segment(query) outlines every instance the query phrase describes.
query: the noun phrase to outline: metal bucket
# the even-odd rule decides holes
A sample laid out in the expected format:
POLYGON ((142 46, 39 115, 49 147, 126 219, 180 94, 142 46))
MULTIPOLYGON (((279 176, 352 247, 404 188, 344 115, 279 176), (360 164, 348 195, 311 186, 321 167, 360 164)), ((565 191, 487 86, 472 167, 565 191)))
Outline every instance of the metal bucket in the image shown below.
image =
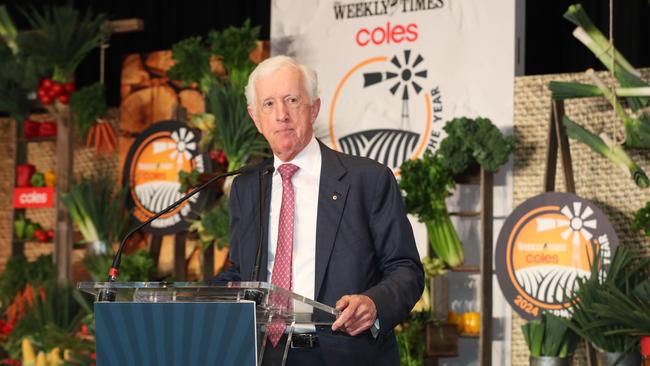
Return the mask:
POLYGON ((635 353, 629 354, 625 354, 621 359, 622 353, 618 352, 605 352, 597 351, 597 366, 637 366, 641 364, 641 360, 639 354, 635 353), (616 361, 621 358, 619 362, 617 364, 616 361))
POLYGON ((569 366, 571 363, 571 357, 563 357, 541 356, 530 356, 530 366, 569 366))

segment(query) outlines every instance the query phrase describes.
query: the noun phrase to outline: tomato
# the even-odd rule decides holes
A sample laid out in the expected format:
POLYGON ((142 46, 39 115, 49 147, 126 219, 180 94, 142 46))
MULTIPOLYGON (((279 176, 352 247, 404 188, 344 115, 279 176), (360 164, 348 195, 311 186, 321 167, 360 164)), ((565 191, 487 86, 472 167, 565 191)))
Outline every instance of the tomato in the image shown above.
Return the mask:
POLYGON ((64 89, 63 85, 59 83, 53 82, 53 84, 50 91, 51 91, 50 95, 54 96, 52 97, 57 97, 63 94, 64 90, 64 89))
POLYGON ((48 90, 47 90, 44 88, 39 88, 36 93, 39 98, 43 97, 41 96, 45 96, 49 95, 48 90))
POLYGON ((49 95, 45 95, 41 97, 39 97, 40 102, 44 105, 48 105, 52 104, 52 103, 54 99, 49 95))
POLYGON ((70 96, 67 94, 62 94, 57 97, 58 101, 64 104, 68 104, 70 99, 70 96))
POLYGON ((51 89, 53 85, 53 81, 51 79, 47 78, 43 78, 40 83, 40 87, 46 90, 47 90, 51 89))
POLYGON ((64 89, 67 94, 70 94, 75 91, 75 86, 74 82, 68 82, 63 85, 63 87, 64 89))

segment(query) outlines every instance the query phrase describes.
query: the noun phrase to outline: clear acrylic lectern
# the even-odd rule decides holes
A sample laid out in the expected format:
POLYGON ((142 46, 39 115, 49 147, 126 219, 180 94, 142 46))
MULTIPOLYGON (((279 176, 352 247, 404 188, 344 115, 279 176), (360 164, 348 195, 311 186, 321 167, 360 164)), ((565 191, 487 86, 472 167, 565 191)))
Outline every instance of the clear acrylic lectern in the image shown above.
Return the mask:
POLYGON ((205 283, 183 282, 170 283, 158 282, 80 282, 77 287, 82 291, 96 296, 95 309, 96 325, 97 365, 242 365, 246 366, 267 365, 284 365, 293 332, 297 325, 304 327, 331 326, 339 312, 335 309, 265 282, 231 282, 226 285, 212 285, 205 283), (282 352, 272 352, 273 356, 265 356, 267 324, 280 321, 286 324, 287 341, 282 352), (107 296, 115 301, 99 301, 107 296))

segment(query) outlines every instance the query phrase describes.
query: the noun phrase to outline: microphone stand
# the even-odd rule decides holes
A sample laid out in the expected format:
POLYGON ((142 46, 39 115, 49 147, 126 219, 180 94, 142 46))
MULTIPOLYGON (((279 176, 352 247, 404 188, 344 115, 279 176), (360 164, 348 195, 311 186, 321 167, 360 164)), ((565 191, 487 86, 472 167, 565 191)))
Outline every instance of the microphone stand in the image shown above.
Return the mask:
MULTIPOLYGON (((246 167, 241 169, 217 175, 213 177, 176 201, 144 222, 138 225, 127 233, 122 240, 113 260, 112 265, 108 272, 108 283, 116 282, 119 272, 119 268, 121 261, 122 252, 126 245, 127 241, 132 235, 164 214, 169 212, 196 194, 215 182, 221 179, 229 176, 236 175, 247 172, 254 169, 251 167, 246 167)), ((98 295, 98 301, 115 301, 116 297, 116 294, 114 290, 103 288, 98 295)))

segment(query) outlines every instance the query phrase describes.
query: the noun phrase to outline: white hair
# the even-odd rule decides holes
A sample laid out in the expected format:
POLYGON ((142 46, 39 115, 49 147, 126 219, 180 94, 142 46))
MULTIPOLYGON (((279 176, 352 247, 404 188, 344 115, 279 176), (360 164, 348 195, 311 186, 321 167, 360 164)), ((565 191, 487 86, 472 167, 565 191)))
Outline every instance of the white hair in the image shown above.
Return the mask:
POLYGON ((316 72, 309 67, 300 63, 292 57, 283 55, 279 55, 267 59, 261 62, 249 75, 248 82, 245 88, 245 93, 248 105, 255 110, 256 100, 256 90, 255 86, 258 80, 262 79, 269 76, 276 71, 284 67, 289 67, 298 69, 302 75, 305 88, 311 104, 317 95, 318 85, 318 80, 316 72))

